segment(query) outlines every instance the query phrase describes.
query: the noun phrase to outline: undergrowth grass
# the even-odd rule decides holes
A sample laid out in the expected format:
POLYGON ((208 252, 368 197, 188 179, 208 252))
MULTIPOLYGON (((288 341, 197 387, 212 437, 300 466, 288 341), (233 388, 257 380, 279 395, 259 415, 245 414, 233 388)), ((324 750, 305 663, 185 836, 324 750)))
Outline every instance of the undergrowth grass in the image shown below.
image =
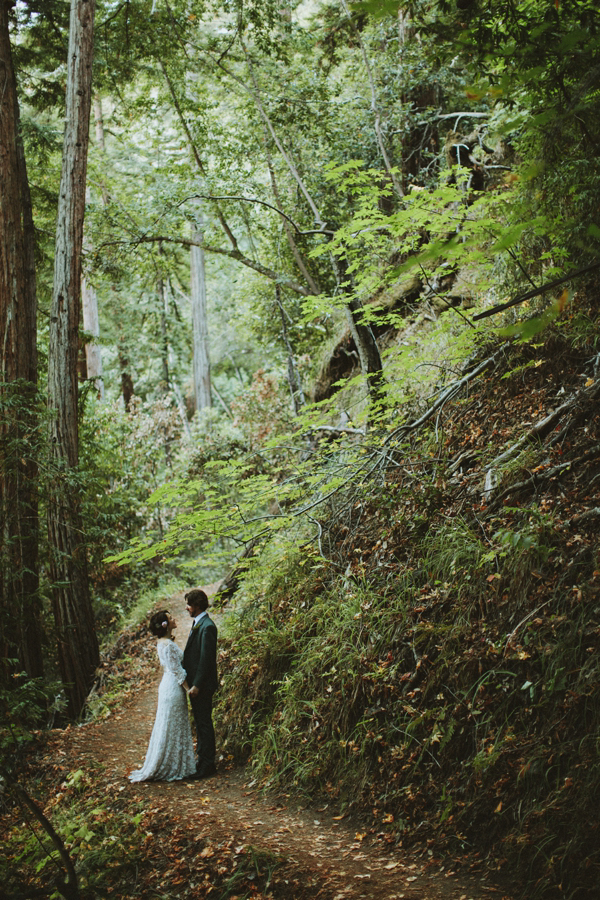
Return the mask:
POLYGON ((371 809, 376 824, 404 843, 435 837, 452 851, 474 844, 493 861, 511 860, 528 886, 528 897, 546 896, 560 884, 565 897, 583 897, 577 885, 600 867, 597 829, 577 817, 600 800, 598 748, 600 741, 600 608, 594 580, 594 553, 577 562, 577 590, 564 570, 564 538, 549 515, 516 508, 506 512, 496 528, 478 532, 462 518, 431 526, 393 578, 348 572, 343 576, 321 561, 309 563, 301 550, 280 557, 273 578, 263 573, 261 586, 253 583, 253 601, 230 617, 223 655, 224 684, 218 714, 225 750, 238 759, 248 759, 264 786, 314 796, 316 790, 337 801, 341 808, 371 809), (582 864, 588 868, 585 877, 575 874, 582 864), (587 738, 578 741, 584 721, 587 738))
MULTIPOLYGON (((44 802, 37 799, 37 803, 60 837, 77 873, 79 897, 105 896, 119 886, 128 883, 134 884, 145 837, 141 825, 144 813, 141 805, 122 795, 115 796, 107 790, 103 773, 92 766, 85 772, 80 769, 66 772, 58 790, 44 802)), ((9 823, 3 837, 3 852, 0 859, 0 878, 7 897, 32 896, 42 893, 46 896, 66 896, 68 892, 63 863, 56 846, 34 816, 23 806, 21 813, 3 821, 9 823), (36 883, 44 884, 44 891, 36 890, 36 883)), ((45 789, 39 785, 28 788, 34 795, 45 789)))

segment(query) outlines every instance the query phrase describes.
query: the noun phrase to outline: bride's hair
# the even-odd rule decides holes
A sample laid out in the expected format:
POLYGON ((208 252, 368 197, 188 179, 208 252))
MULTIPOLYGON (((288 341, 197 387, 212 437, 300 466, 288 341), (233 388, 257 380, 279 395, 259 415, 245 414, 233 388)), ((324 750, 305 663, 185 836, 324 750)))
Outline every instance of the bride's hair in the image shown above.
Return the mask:
POLYGON ((164 610, 153 614, 150 620, 149 627, 152 634, 158 638, 165 636, 168 628, 168 611, 164 610))

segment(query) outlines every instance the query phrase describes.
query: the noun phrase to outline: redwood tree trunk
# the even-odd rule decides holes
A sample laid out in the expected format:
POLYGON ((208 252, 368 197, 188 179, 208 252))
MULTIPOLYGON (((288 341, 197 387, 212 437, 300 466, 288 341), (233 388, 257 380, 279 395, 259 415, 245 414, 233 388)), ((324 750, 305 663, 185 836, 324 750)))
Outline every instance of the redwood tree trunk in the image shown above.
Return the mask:
POLYGON ((53 589, 53 610, 58 638, 59 665, 68 700, 68 713, 73 718, 80 713, 92 683, 99 653, 88 581, 86 552, 74 473, 78 465, 78 391, 77 372, 83 230, 91 92, 95 0, 71 0, 65 128, 56 238, 53 297, 50 326, 49 359, 49 404, 52 415, 51 442, 56 472, 48 505, 48 521, 53 589))
POLYGON ((4 658, 14 657, 16 650, 22 667, 32 676, 41 676, 42 668, 38 603, 38 515, 36 489, 37 466, 31 440, 37 425, 35 408, 37 372, 36 331, 36 289, 33 221, 24 152, 19 133, 19 111, 9 35, 8 19, 9 3, 0 0, 0 652, 4 658))

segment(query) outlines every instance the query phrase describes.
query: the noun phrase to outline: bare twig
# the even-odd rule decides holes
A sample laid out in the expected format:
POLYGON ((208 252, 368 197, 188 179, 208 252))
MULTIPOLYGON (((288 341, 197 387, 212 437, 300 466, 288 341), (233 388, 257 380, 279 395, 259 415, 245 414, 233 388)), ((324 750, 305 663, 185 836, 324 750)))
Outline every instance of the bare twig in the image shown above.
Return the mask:
POLYGON ((316 525, 318 530, 317 537, 319 549, 320 556, 325 559, 325 555, 323 551, 322 544, 322 534, 323 530, 320 522, 312 516, 308 515, 307 517, 309 521, 316 525))
POLYGON ((508 486, 495 498, 493 503, 489 508, 490 510, 499 505, 506 496, 528 487, 534 487, 555 477, 561 474, 565 471, 580 463, 600 454, 600 445, 597 445, 576 459, 567 461, 544 471, 532 473, 530 477, 521 481, 508 486))
POLYGON ((458 308, 453 306, 446 298, 445 296, 438 291, 431 283, 424 268, 420 264, 420 268, 424 279, 432 293, 446 304, 448 308, 458 313, 471 328, 475 328, 475 327, 468 317, 463 314, 458 308))
POLYGON ((78 900, 81 896, 79 891, 77 875, 72 861, 65 847, 64 843, 50 822, 37 805, 29 796, 23 787, 16 782, 12 782, 12 786, 21 801, 28 809, 41 826, 58 852, 67 873, 67 881, 61 885, 56 885, 57 890, 68 900, 78 900))
POLYGON ((517 632, 522 625, 532 617, 551 602, 552 602, 552 598, 551 598, 531 612, 522 619, 508 636, 506 642, 503 653, 503 658, 506 654, 507 650, 509 646, 512 642, 517 632))
POLYGON ((438 398, 438 399, 423 415, 413 422, 404 424, 400 426, 388 435, 384 442, 384 446, 401 434, 406 434, 416 430, 433 416, 441 406, 442 406, 466 385, 493 364, 495 364, 499 355, 503 353, 506 348, 509 344, 505 341, 493 355, 484 360, 472 370, 446 388, 438 398))
POLYGON ((311 433, 315 431, 323 431, 340 434, 356 434, 364 437, 365 431, 362 429, 353 428, 346 426, 318 425, 320 426, 311 427, 309 430, 311 433))
POLYGON ((203 246, 204 250, 211 253, 227 256, 258 272, 270 280, 275 281, 304 296, 312 294, 308 288, 291 279, 248 257, 237 248, 219 248, 190 238, 143 234, 129 241, 108 241, 101 244, 99 249, 110 246, 121 245, 129 245, 134 247, 144 243, 161 243, 174 244, 182 246, 203 246))

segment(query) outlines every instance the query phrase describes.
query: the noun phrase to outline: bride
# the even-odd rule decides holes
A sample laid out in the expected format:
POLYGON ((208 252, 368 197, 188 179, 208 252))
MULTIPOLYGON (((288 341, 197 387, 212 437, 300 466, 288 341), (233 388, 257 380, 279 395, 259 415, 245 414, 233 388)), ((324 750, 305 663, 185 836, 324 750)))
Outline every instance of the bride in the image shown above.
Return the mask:
POLYGON ((157 638, 157 653, 164 673, 159 686, 157 712, 143 767, 131 773, 128 778, 133 782, 148 781, 170 781, 183 779, 195 773, 196 765, 188 713, 186 672, 182 667, 182 651, 173 640, 172 634, 177 624, 174 618, 165 610, 153 615, 150 621, 150 630, 157 638))

